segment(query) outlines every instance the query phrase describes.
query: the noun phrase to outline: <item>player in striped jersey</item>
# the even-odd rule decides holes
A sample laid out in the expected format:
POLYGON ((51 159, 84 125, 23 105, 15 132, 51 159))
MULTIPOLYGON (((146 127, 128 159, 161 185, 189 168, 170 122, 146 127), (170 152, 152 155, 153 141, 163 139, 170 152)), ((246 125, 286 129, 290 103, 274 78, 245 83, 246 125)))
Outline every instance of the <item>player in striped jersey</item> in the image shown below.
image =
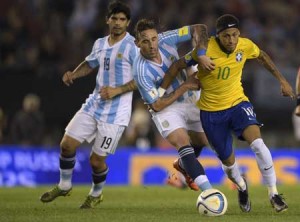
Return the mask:
POLYGON ((95 138, 90 157, 90 162, 92 169, 92 174, 93 182, 92 187, 86 199, 80 208, 92 208, 102 201, 103 198, 102 191, 109 169, 106 163, 106 157, 110 154, 114 154, 119 140, 125 128, 128 124, 131 116, 132 90, 136 89, 132 74, 132 66, 138 50, 134 42, 134 37, 126 32, 128 26, 130 22, 130 10, 128 6, 121 2, 114 2, 109 5, 107 18, 107 22, 110 31, 110 35, 97 39, 95 42, 91 52, 79 66, 72 72, 69 71, 64 74, 63 81, 68 87, 76 79, 91 74, 93 69, 97 67, 98 71, 96 79, 96 86, 93 92, 72 119, 66 128, 65 134, 61 142, 60 165, 60 180, 59 184, 49 191, 43 194, 40 198, 42 202, 48 202, 53 201, 56 197, 69 195, 72 188, 71 180, 75 162, 76 149, 85 141, 91 142, 95 138))
MULTIPOLYGON (((208 144, 200 122, 199 111, 194 104, 197 97, 197 93, 190 90, 198 90, 199 84, 191 84, 194 76, 187 77, 184 71, 173 81, 171 86, 166 91, 167 96, 163 97, 163 93, 159 87, 166 71, 172 63, 179 58, 177 48, 179 43, 193 39, 196 43, 197 48, 206 47, 202 45, 207 37, 206 26, 198 24, 190 26, 186 26, 179 29, 169 31, 158 34, 154 22, 146 19, 140 19, 136 25, 135 29, 136 45, 140 48, 140 52, 135 60, 133 68, 134 77, 141 95, 148 106, 155 124, 162 137, 168 140, 178 151, 180 159, 174 162, 174 168, 181 172, 185 177, 187 183, 192 190, 205 190, 211 188, 210 184, 202 166, 196 158, 199 154, 203 146, 208 144)), ((205 66, 209 66, 212 62, 207 56, 201 56, 201 63, 205 66)))
POLYGON ((222 167, 228 176, 238 187, 239 200, 239 204, 242 211, 247 212, 251 211, 251 205, 248 195, 248 190, 246 180, 242 177, 235 159, 235 155, 232 145, 232 137, 231 132, 233 131, 239 139, 247 141, 256 156, 256 160, 264 181, 267 185, 269 198, 272 206, 278 212, 285 211, 288 207, 281 195, 278 194, 276 183, 276 176, 270 151, 264 143, 261 137, 260 128, 261 124, 257 121, 255 112, 252 105, 244 92, 241 81, 242 71, 246 60, 251 59, 257 59, 280 83, 282 95, 291 97, 293 100, 295 96, 290 85, 278 70, 268 55, 249 39, 240 37, 239 22, 235 16, 226 14, 218 18, 216 26, 217 36, 209 38, 207 50, 203 50, 195 49, 183 58, 179 60, 171 66, 161 87, 166 88, 177 74, 178 71, 190 65, 194 65, 198 63, 197 59, 199 55, 207 54, 215 63, 215 67, 207 68, 200 66, 197 76, 201 84, 201 95, 197 105, 201 111, 200 115, 204 130, 211 145, 222 162, 222 167))

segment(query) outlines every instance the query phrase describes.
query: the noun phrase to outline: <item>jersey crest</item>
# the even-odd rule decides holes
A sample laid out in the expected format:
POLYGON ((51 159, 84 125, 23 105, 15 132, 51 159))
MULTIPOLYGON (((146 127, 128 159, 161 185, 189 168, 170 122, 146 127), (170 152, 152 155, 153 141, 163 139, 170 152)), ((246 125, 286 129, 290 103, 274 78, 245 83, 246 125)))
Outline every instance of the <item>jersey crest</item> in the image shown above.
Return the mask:
POLYGON ((242 51, 238 51, 236 54, 236 60, 237 62, 241 62, 243 59, 243 52, 242 51))

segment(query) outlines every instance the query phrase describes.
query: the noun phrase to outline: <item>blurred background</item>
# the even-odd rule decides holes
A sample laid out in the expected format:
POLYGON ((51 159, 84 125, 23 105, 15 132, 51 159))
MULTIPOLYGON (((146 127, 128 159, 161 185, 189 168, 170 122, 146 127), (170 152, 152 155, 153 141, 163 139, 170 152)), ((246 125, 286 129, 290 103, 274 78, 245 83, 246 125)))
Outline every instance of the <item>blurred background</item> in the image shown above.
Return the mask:
MULTIPOLYGON (((71 88, 63 85, 61 78, 65 71, 74 69, 90 52, 94 42, 98 38, 108 34, 105 17, 109 0, 1 0, 0 7, 0 144, 42 145, 51 147, 58 146, 66 125, 94 88, 96 74, 77 80, 71 88)), ((177 28, 188 24, 203 23, 208 25, 210 34, 214 34, 214 27, 216 18, 225 13, 232 13, 240 19, 242 36, 249 37, 262 49, 267 52, 290 83, 294 88, 297 70, 300 65, 300 0, 213 0, 209 1, 187 0, 128 0, 132 13, 132 19, 129 32, 133 34, 134 25, 139 18, 152 18, 160 23, 161 31, 177 28)), ((244 72, 243 83, 246 93, 252 101, 259 120, 264 124, 262 132, 266 144, 274 148, 283 147, 298 148, 300 139, 294 135, 292 116, 296 101, 281 97, 279 83, 255 61, 247 62, 244 72)), ((142 149, 167 149, 171 147, 157 133, 147 112, 137 93, 135 93, 133 117, 130 125, 124 134, 120 146, 130 146, 142 149)), ((188 51, 190 46, 183 45, 179 50, 183 54, 188 51)), ((242 148, 247 145, 236 141, 236 147, 242 148)))

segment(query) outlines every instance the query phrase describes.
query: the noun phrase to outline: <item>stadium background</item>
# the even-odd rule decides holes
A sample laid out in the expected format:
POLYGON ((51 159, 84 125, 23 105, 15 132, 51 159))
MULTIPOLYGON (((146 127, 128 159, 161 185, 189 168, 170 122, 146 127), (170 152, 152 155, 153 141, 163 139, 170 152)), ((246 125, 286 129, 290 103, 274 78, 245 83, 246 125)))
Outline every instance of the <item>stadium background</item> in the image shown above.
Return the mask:
MULTIPOLYGON (((3 128, 3 137, 1 141, 0 154, 0 159, 10 158, 10 165, 1 164, 0 185, 10 186, 9 180, 13 177, 18 178, 13 185, 26 185, 19 182, 24 175, 19 172, 25 169, 19 166, 15 159, 24 157, 37 168, 26 168, 26 172, 38 170, 37 158, 40 152, 56 152, 57 148, 65 127, 70 119, 79 108, 94 87, 95 74, 78 81, 70 88, 64 86, 61 80, 62 75, 65 71, 74 69, 89 52, 95 39, 107 34, 107 26, 105 22, 105 13, 109 1, 105 0, 46 0, 42 1, 2 0, 0 6, 0 104, 6 117, 6 124, 3 128), (21 109, 23 97, 29 93, 36 93, 41 99, 41 109, 45 118, 45 133, 41 144, 42 148, 33 148, 16 145, 10 136, 10 124, 17 111, 21 109), (26 152, 20 156, 14 152, 26 152), (9 177, 11 171, 14 176, 9 177)), ((132 19, 129 31, 132 33, 135 22, 140 18, 145 17, 152 18, 159 22, 162 31, 196 23, 204 23, 208 25, 211 34, 214 34, 214 22, 219 15, 226 13, 232 13, 240 19, 242 36, 249 37, 270 55, 280 70, 292 85, 295 85, 296 73, 300 63, 299 51, 300 47, 300 0, 241 0, 187 1, 179 0, 175 2, 171 0, 128 0, 132 10, 132 19)), ((256 62, 252 61, 245 66, 243 82, 247 94, 253 103, 259 120, 265 124, 262 131, 265 142, 274 150, 274 155, 284 159, 284 163, 293 163, 282 171, 291 172, 292 179, 286 179, 292 183, 299 181, 299 141, 294 137, 292 122, 292 113, 296 102, 281 97, 278 82, 256 62)), ((177 154, 164 147, 163 152, 158 142, 147 152, 154 152, 158 155, 168 155, 173 159, 177 154)), ((127 153, 128 144, 125 135, 121 142, 120 154, 112 158, 122 158, 123 152, 127 153)), ((148 155, 139 150, 137 154, 130 152, 137 147, 129 147, 127 162, 131 163, 131 155, 148 155)), ((252 155, 245 151, 247 147, 243 144, 236 141, 236 145, 242 155, 252 155)), ((191 45, 183 45, 180 49, 181 53, 187 52, 191 45)), ((162 175, 158 169, 158 177, 164 177, 169 168, 165 168, 162 175)), ((83 154, 88 156, 88 149, 82 149, 83 154)), ((139 100, 139 94, 135 92, 135 101, 139 100)), ((42 177, 46 178, 50 175, 36 174, 42 177)), ((135 171, 129 169, 126 173, 130 174, 135 171)), ((207 152, 209 157, 213 158, 213 154, 207 152)), ((120 161, 117 160, 110 165, 115 165, 120 161)), ((53 183, 54 179, 47 182, 53 183)), ((57 169, 57 165, 52 166, 57 169)))

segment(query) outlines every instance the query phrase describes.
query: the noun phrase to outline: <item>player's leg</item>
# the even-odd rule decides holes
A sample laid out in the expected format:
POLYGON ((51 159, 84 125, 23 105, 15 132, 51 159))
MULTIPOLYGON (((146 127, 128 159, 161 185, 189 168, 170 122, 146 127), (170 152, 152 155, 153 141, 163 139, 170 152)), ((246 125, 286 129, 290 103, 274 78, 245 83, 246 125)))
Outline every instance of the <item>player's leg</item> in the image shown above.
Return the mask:
POLYGON ((199 132, 197 131, 189 131, 190 141, 191 139, 191 144, 194 149, 195 155, 197 158, 199 157, 201 153, 204 148, 209 146, 209 143, 205 133, 204 132, 204 131, 199 132))
POLYGON ((249 199, 247 183, 245 178, 243 178, 240 172, 238 164, 237 164, 232 146, 233 140, 231 134, 231 128, 230 121, 231 109, 226 111, 214 112, 209 112, 201 111, 201 118, 202 124, 209 142, 214 150, 217 154, 222 163, 222 167, 223 171, 227 174, 228 178, 237 186, 238 190, 239 205, 242 211, 247 212, 251 211, 251 203, 249 199))
POLYGON ((106 182, 106 178, 109 171, 109 169, 106 163, 106 157, 111 154, 115 154, 114 153, 117 147, 119 141, 125 129, 125 126, 116 125, 112 124, 104 123, 99 123, 97 127, 98 129, 94 145, 93 144, 92 152, 90 158, 90 162, 92 169, 92 178, 93 182, 89 193, 83 203, 80 207, 82 209, 86 209, 93 208, 100 203, 103 199, 103 189, 106 182))
POLYGON ((109 169, 106 164, 105 162, 106 156, 100 156, 93 152, 92 151, 90 158, 90 162, 92 169, 92 179, 93 181, 92 186, 89 193, 84 202, 80 206, 81 209, 86 209, 93 208, 97 205, 102 201, 103 201, 103 196, 102 192, 106 179, 109 169))
MULTIPOLYGON (((186 181, 192 181, 191 177, 190 177, 180 165, 180 157, 173 162, 173 166, 179 173, 180 171, 180 175, 176 176, 177 175, 170 175, 166 182, 170 185, 179 188, 184 188, 188 185, 186 181)), ((201 132, 189 131, 189 134, 191 142, 191 146, 193 147, 196 158, 198 158, 199 157, 201 152, 205 146, 208 146, 208 142, 206 136, 204 132, 201 132)), ((190 187, 197 190, 198 186, 194 183, 190 183, 190 187)))
POLYGON ((72 176, 75 165, 75 161, 76 151, 77 147, 85 140, 89 140, 95 132, 96 128, 96 123, 94 119, 90 116, 84 113, 79 111, 75 115, 66 128, 66 132, 60 144, 60 155, 59 159, 60 171, 60 180, 58 184, 52 189, 43 194, 39 199, 43 202, 50 202, 60 196, 66 196, 70 194, 72 187, 72 176))
POLYGON ((242 134, 245 139, 249 144, 254 153, 256 158, 257 164, 261 173, 265 184, 267 185, 269 197, 272 207, 278 212, 285 211, 288 207, 282 196, 278 194, 276 183, 276 175, 271 154, 269 149, 264 143, 263 139, 261 137, 260 128, 256 125, 251 125, 246 127, 242 134))
MULTIPOLYGON (((200 154, 204 147, 209 145, 208 141, 201 124, 199 112, 198 108, 196 108, 193 103, 191 107, 186 109, 186 110, 190 110, 189 111, 187 115, 189 118, 189 124, 187 124, 188 132, 190 138, 191 144, 192 148, 193 147, 196 158, 198 158, 200 154)), ((167 183, 173 186, 180 188, 185 188, 187 180, 188 182, 191 178, 186 173, 182 167, 180 167, 180 158, 179 158, 174 161, 173 166, 177 171, 181 172, 181 175, 180 174, 178 179, 178 177, 169 177, 167 181, 167 183), (184 173, 182 173, 183 170, 184 173)))
POLYGON ((192 102, 188 103, 174 103, 169 106, 162 111, 158 113, 153 113, 153 120, 156 126, 162 137, 166 139, 178 150, 179 156, 180 161, 175 161, 173 165, 175 169, 183 174, 189 187, 194 190, 199 190, 199 186, 201 190, 204 190, 212 187, 209 182, 202 166, 197 159, 195 155, 194 149, 191 144, 189 136, 187 132, 188 128, 187 122, 191 119, 189 115, 192 110, 191 107, 196 111, 196 118, 200 121, 199 115, 199 111, 192 102))
MULTIPOLYGON (((174 165, 175 169, 179 170, 187 179, 189 175, 190 176, 192 180, 202 191, 208 189, 212 188, 212 187, 205 173, 203 166, 200 164, 195 155, 194 149, 191 145, 190 143, 190 139, 187 133, 186 129, 180 128, 175 130, 168 134, 166 138, 178 151, 180 158, 178 162, 178 166, 174 165)), ((187 181, 186 181, 191 188, 195 190, 193 186, 192 188, 189 180, 187 181)))

